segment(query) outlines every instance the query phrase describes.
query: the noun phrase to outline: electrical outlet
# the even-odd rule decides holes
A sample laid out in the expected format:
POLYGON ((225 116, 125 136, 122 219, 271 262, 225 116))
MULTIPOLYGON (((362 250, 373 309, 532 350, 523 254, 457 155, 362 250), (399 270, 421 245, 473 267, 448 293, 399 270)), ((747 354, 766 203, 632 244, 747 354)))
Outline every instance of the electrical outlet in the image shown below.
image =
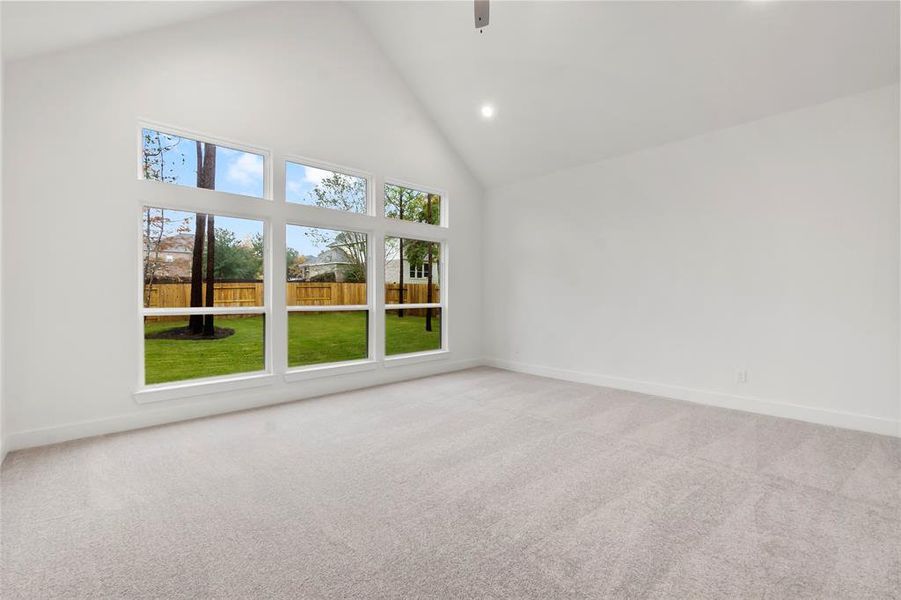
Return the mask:
POLYGON ((736 379, 738 384, 744 384, 748 383, 749 379, 749 375, 747 370, 738 370, 736 379))

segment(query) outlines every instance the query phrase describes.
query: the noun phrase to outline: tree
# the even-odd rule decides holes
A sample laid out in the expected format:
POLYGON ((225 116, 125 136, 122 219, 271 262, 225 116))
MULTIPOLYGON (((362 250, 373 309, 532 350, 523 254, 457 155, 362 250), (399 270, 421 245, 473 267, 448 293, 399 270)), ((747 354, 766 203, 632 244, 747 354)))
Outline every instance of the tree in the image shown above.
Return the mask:
MULTIPOLYGON (((366 195, 365 180, 337 173, 333 173, 321 181, 310 193, 311 198, 316 206, 354 212, 366 212, 366 195)), ((312 228, 306 231, 307 237, 318 247, 338 249, 348 258, 351 266, 344 271, 345 281, 352 282, 365 282, 367 259, 367 234, 350 231, 335 232, 331 230, 312 228)))
MULTIPOLYGON (((144 241, 145 245, 144 260, 145 305, 149 305, 153 287, 157 274, 166 266, 160 259, 160 254, 167 239, 171 237, 172 221, 166 217, 165 210, 147 208, 144 212, 144 241)), ((179 158, 171 156, 181 139, 150 130, 142 130, 142 168, 145 179, 174 183, 177 178, 175 171, 179 158)), ((187 232, 187 223, 176 226, 176 233, 187 232)), ((184 156, 180 156, 180 164, 184 164, 184 156)))
MULTIPOLYGON (((427 281, 427 303, 433 303, 433 259, 435 252, 434 243, 429 243, 427 255, 428 264, 427 281)), ((436 196, 430 193, 427 198, 426 211, 427 223, 432 223, 432 210, 433 200, 436 196)), ((427 308, 426 313, 425 330, 431 332, 432 330, 432 308, 427 308)), ((440 198, 438 200, 440 204, 440 198)))
POLYGON ((215 228, 215 259, 214 274, 216 280, 257 280, 261 278, 262 272, 262 236, 257 234, 249 240, 244 241, 238 240, 233 231, 223 228, 215 228))
POLYGON ((344 211, 362 213, 366 212, 366 193, 365 180, 361 178, 348 176, 340 173, 332 173, 331 175, 321 180, 309 194, 315 205, 344 211))
MULTIPOLYGON (((216 256, 216 233, 214 216, 196 212, 192 256, 190 299, 189 305, 193 308, 204 306, 205 299, 207 306, 213 306, 216 256), (206 293, 204 298, 204 281, 206 285, 206 293)), ((178 179, 176 167, 179 162, 182 167, 187 160, 183 152, 178 151, 182 138, 144 129, 142 134, 143 148, 142 165, 145 178, 153 180, 176 183, 178 179), (174 154, 172 162, 166 159, 174 154)), ((196 187, 206 189, 215 189, 216 156, 217 148, 214 144, 195 141, 196 159, 196 187)), ((193 334, 214 335, 214 316, 190 315, 189 328, 193 334)), ((159 222, 154 223, 148 212, 145 227, 145 235, 152 240, 155 234, 157 256, 162 238, 162 231, 165 227, 165 216, 160 217, 159 222)), ((151 271, 150 281, 155 275, 155 267, 145 258, 145 279, 149 279, 146 271, 151 271)), ((151 256, 152 248, 148 246, 147 257, 151 256)))
POLYGON ((295 279, 300 278, 301 274, 300 270, 300 266, 304 264, 307 260, 305 256, 301 254, 294 248, 288 247, 286 253, 287 279, 295 279))
POLYGON ((190 230, 187 220, 173 221, 167 214, 165 209, 145 208, 143 221, 144 231, 143 235, 144 249, 143 255, 144 291, 144 306, 150 306, 153 287, 158 278, 165 278, 170 275, 167 262, 161 258, 161 253, 165 252, 177 243, 178 235, 190 230))
MULTIPOLYGON (((207 257, 206 264, 206 305, 213 306, 214 302, 215 229, 213 216, 197 212, 195 220, 195 234, 192 255, 192 271, 190 293, 190 304, 191 308, 203 306, 204 262, 204 247, 206 246, 207 257)), ((199 189, 215 189, 215 173, 216 145, 196 141, 197 177, 196 184, 199 189)), ((214 315, 191 315, 188 320, 191 333, 212 336, 214 332, 214 315)))
POLYGON ((172 156, 173 152, 181 141, 181 138, 176 137, 149 130, 143 130, 143 143, 142 162, 144 177, 151 180, 173 183, 178 179, 175 170, 178 163, 184 165, 185 157, 180 153, 176 156, 172 156), (172 159, 167 162, 167 157, 172 159))
MULTIPOLYGON (((417 192, 400 186, 390 185, 385 185, 385 208, 386 216, 403 220, 405 219, 405 210, 417 192)), ((397 246, 398 250, 398 269, 399 275, 398 304, 404 304, 404 248, 405 240, 402 238, 398 238, 397 246)), ((399 318, 403 318, 405 313, 403 309, 397 311, 399 318)))
MULTIPOLYGON (((385 188, 385 205, 386 217, 437 225, 440 224, 440 196, 389 184, 385 188)), ((404 288, 404 259, 412 266, 419 266, 427 262, 428 266, 427 285, 427 302, 431 303, 433 299, 432 273, 434 264, 434 257, 438 252, 437 244, 415 240, 398 239, 398 250, 399 278, 399 304, 403 304, 404 288)), ((425 325, 426 331, 432 331, 432 310, 427 308, 425 325)), ((403 317, 405 312, 399 309, 398 316, 403 317)))

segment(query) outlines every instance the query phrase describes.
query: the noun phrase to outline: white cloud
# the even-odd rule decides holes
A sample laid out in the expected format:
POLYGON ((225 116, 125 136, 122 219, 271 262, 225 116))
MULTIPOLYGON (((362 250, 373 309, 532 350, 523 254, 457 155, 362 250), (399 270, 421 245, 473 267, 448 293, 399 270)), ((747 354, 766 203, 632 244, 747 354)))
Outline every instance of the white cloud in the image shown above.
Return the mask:
POLYGON ((332 172, 312 167, 305 166, 304 180, 316 187, 325 179, 332 175, 332 172))
POLYGON ((261 156, 249 153, 241 153, 237 160, 233 160, 228 166, 227 177, 229 181, 238 185, 245 186, 261 182, 263 175, 263 159, 261 156))

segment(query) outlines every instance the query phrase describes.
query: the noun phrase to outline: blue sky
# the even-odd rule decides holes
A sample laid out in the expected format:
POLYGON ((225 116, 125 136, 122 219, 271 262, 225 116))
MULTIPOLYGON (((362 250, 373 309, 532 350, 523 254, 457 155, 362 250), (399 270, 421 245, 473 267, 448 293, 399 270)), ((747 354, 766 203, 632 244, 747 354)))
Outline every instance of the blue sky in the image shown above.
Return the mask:
MULTIPOLYGON (((260 155, 217 145, 215 189, 220 191, 262 198, 264 194, 264 158, 260 155)), ((190 139, 160 134, 163 144, 171 148, 163 154, 164 176, 174 178, 174 184, 196 187, 197 160, 196 155, 196 142, 190 139)), ((155 133, 146 129, 142 131, 145 137, 155 133)))
POLYGON ((307 256, 311 255, 316 256, 327 248, 325 246, 313 244, 308 235, 309 232, 317 231, 329 235, 329 239, 333 240, 335 235, 340 232, 324 229, 316 229, 307 227, 292 225, 287 225, 286 238, 287 246, 296 250, 301 254, 307 256))
POLYGON ((312 192, 321 181, 332 174, 331 172, 290 162, 286 163, 286 199, 288 202, 305 204, 314 204, 312 197, 312 192))
MULTIPOLYGON (((264 156, 217 145, 215 189, 219 191, 261 198, 264 194, 264 156)), ((195 140, 160 133, 163 144, 172 148, 163 153, 164 176, 173 178, 176 185, 195 187, 197 166, 195 140)), ((288 162, 286 169, 286 198, 290 203, 314 204, 311 193, 322 180, 331 175, 330 171, 288 162)), ((240 241, 263 231, 262 222, 246 219, 216 216, 216 227, 231 230, 240 241)), ((325 248, 312 243, 307 234, 311 228, 290 225, 287 230, 287 245, 304 255, 317 255, 325 248)), ((169 227, 173 230, 187 217, 190 234, 194 229, 194 213, 166 210, 166 216, 173 220, 169 227)), ((142 135, 156 135, 153 131, 144 129, 142 135)))

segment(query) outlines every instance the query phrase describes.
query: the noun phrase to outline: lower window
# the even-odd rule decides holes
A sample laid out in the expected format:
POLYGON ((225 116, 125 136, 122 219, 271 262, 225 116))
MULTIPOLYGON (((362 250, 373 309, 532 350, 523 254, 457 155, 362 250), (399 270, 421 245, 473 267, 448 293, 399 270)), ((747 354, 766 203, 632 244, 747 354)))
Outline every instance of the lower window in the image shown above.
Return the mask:
POLYGON ((385 346, 386 356, 438 350, 442 349, 441 320, 442 309, 437 307, 421 308, 390 309, 385 312, 385 346))
POLYGON ((238 374, 265 370, 265 318, 263 314, 219 314, 215 315, 144 316, 144 381, 146 385, 238 374))
POLYGON ((368 346, 368 310, 357 311, 293 311, 288 313, 288 367, 296 367, 367 359, 369 355, 368 346))

